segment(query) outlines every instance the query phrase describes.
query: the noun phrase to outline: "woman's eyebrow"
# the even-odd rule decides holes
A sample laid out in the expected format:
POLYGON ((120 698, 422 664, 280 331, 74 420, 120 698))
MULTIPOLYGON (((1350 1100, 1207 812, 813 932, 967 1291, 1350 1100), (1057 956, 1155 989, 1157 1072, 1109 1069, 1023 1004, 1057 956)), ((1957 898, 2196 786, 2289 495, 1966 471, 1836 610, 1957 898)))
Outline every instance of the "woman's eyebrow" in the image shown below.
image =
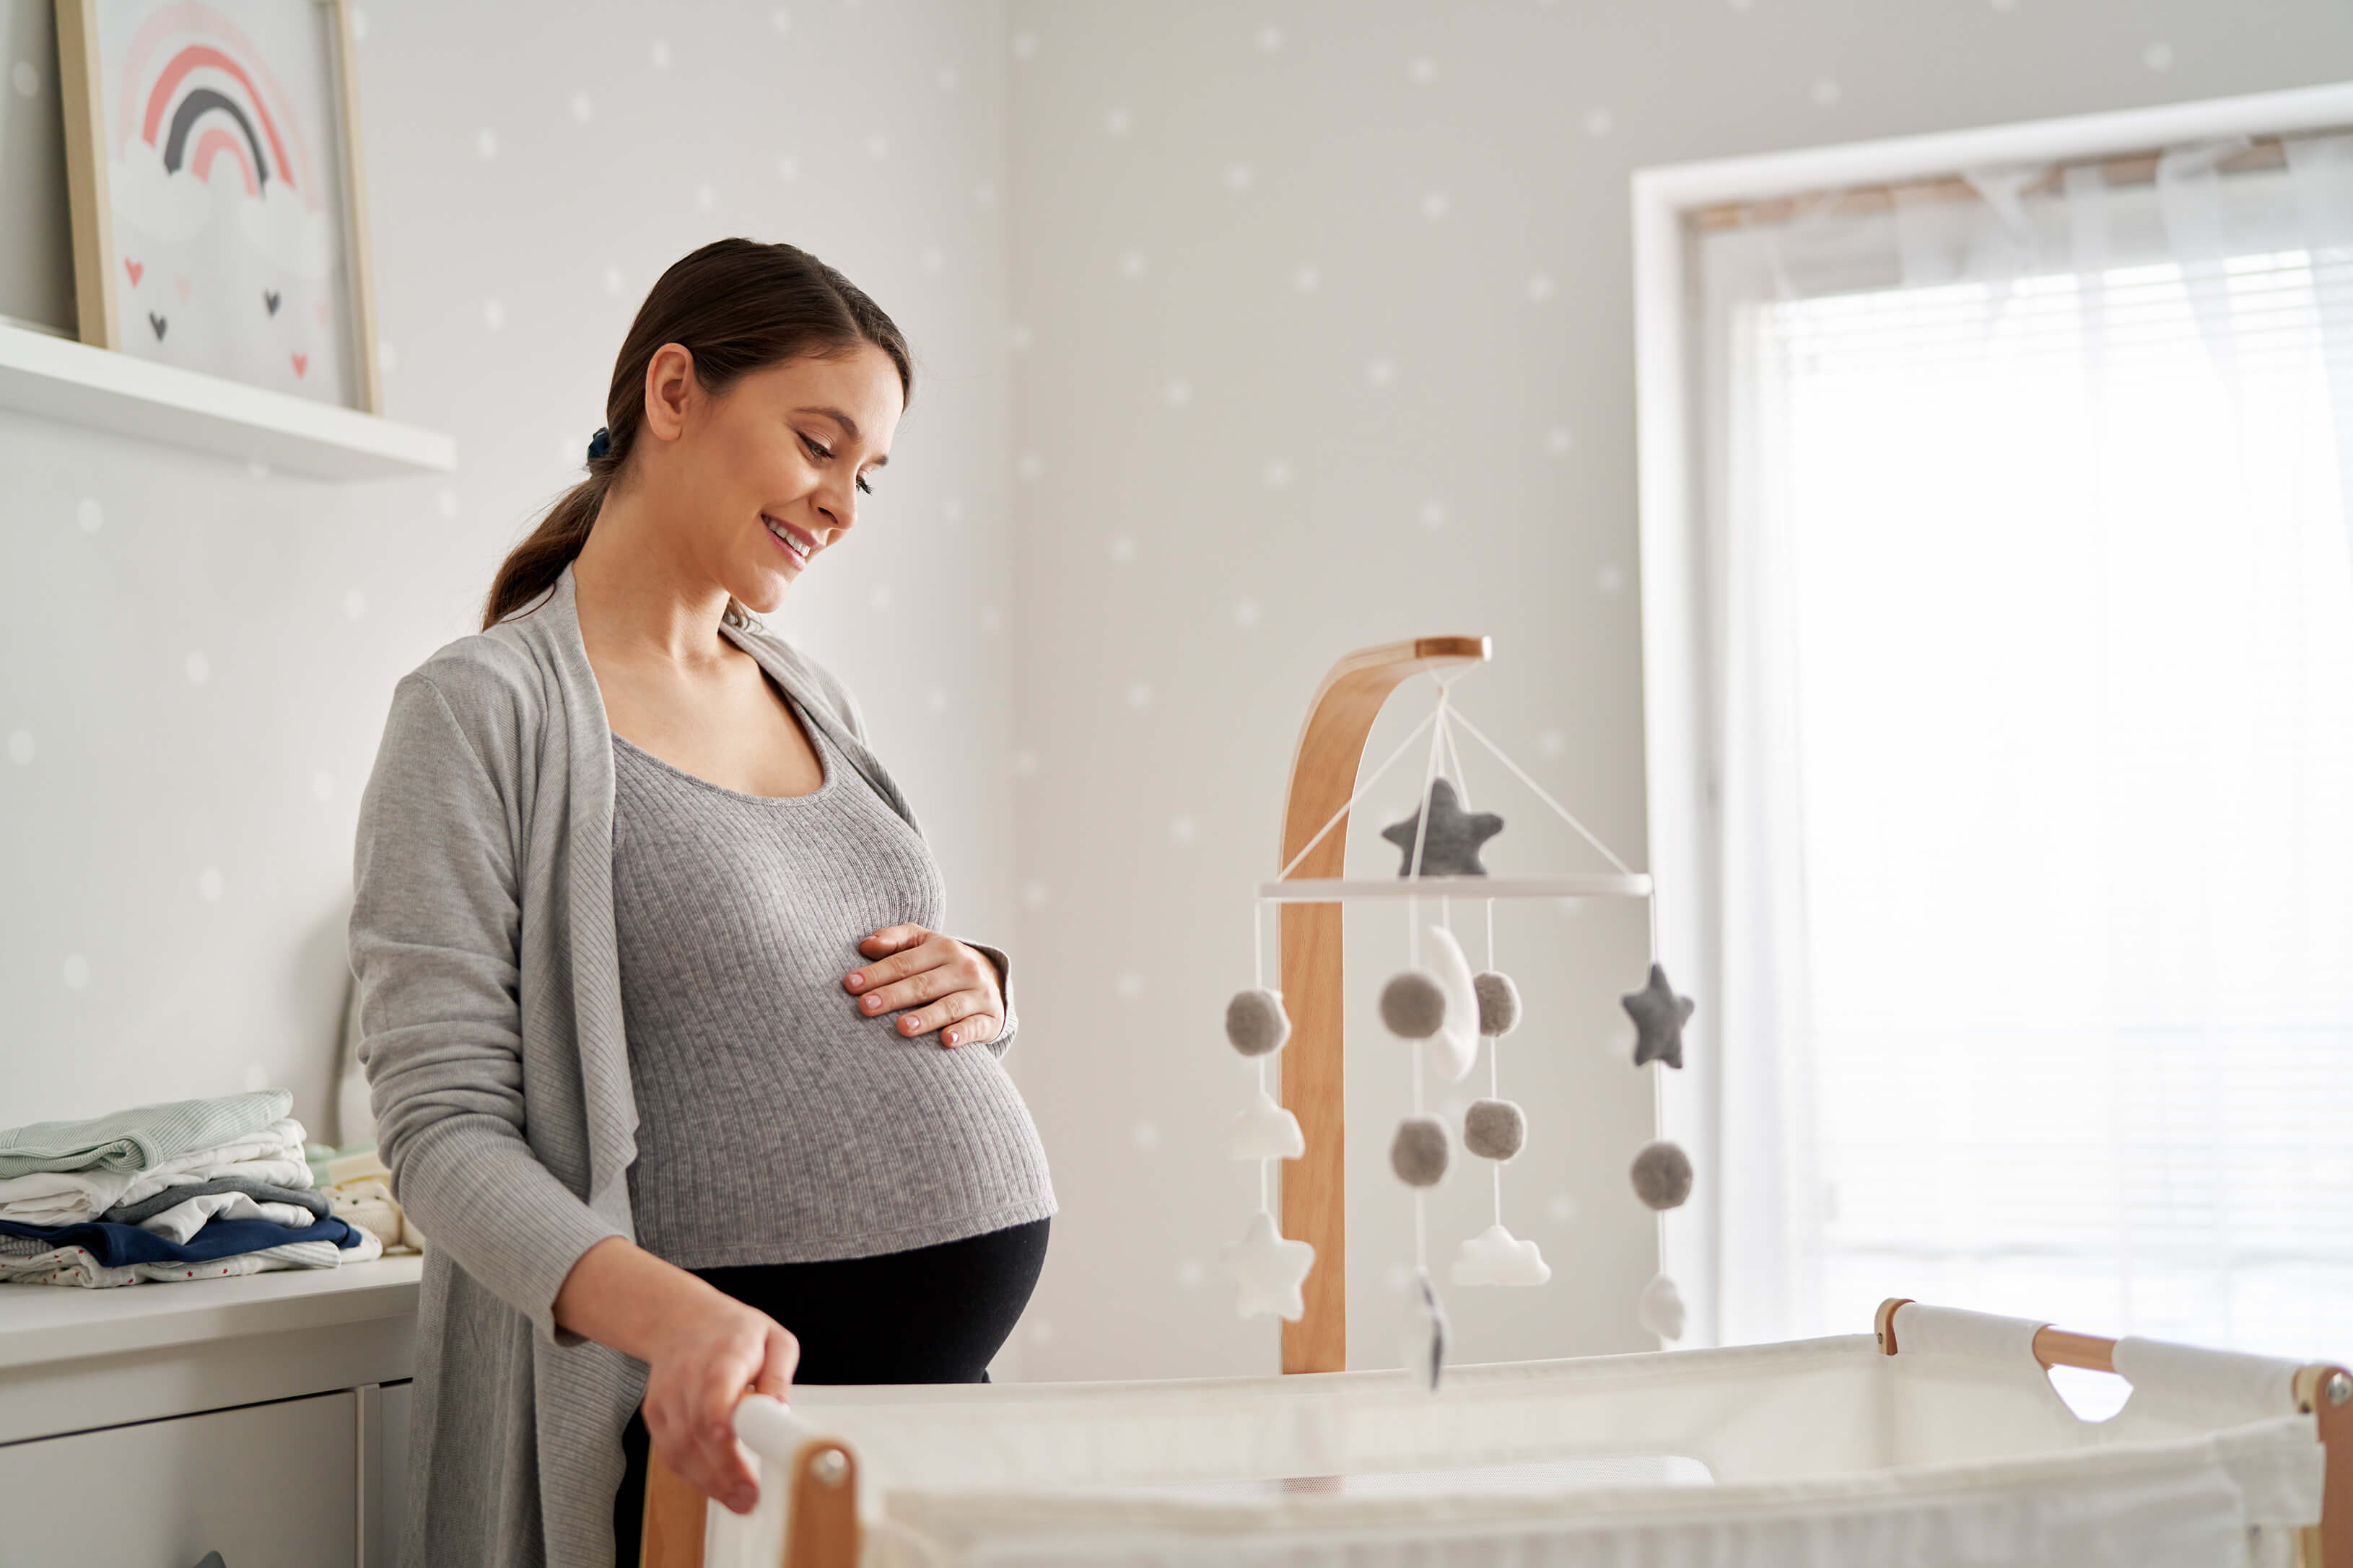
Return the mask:
MULTIPOLYGON (((797 413, 814 414, 833 419, 849 439, 856 440, 860 437, 857 422, 844 411, 831 406, 812 406, 797 409, 797 413)), ((885 455, 875 458, 869 466, 874 468, 886 467, 890 458, 885 455)))

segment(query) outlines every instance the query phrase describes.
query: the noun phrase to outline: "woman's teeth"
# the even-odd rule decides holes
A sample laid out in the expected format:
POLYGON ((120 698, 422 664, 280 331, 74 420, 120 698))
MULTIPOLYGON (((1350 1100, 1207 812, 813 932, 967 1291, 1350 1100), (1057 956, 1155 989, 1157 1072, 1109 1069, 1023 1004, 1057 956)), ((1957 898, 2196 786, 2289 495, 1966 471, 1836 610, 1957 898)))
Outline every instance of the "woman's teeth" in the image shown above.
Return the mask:
POLYGON ((797 558, 805 563, 809 559, 809 551, 787 530, 774 521, 764 516, 763 522, 769 531, 796 554, 797 558))

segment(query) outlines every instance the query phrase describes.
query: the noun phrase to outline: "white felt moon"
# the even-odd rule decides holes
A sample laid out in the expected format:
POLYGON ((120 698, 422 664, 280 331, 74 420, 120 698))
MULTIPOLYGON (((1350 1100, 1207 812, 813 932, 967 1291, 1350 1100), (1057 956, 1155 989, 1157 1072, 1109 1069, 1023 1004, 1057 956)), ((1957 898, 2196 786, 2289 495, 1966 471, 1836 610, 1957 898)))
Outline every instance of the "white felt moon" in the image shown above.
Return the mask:
POLYGON ((1683 1337, 1686 1321, 1686 1308, 1676 1284, 1671 1278, 1662 1273, 1654 1277, 1641 1293, 1637 1309, 1638 1321, 1645 1330, 1670 1342, 1678 1341, 1683 1337))
POLYGON ((1535 1241, 1516 1239, 1500 1222, 1461 1244, 1451 1274, 1457 1286, 1532 1287, 1546 1283, 1552 1274, 1535 1241))
POLYGON ((1301 1158, 1304 1152, 1303 1133, 1294 1115, 1261 1089, 1257 1093, 1254 1103, 1229 1121, 1229 1154, 1237 1161, 1301 1158))
POLYGON ((1253 1216, 1242 1238, 1224 1249, 1237 1286, 1237 1311, 1243 1317, 1275 1315, 1294 1321, 1304 1316, 1302 1283, 1314 1264, 1314 1249, 1311 1244, 1282 1238, 1271 1215, 1262 1209, 1253 1216))
POLYGON ((1460 1080, 1469 1073, 1476 1058, 1478 1045, 1478 1007, 1472 972, 1456 938, 1442 926, 1428 927, 1429 944, 1423 967, 1437 979, 1446 996, 1445 1017, 1439 1031, 1422 1043, 1428 1064, 1450 1081, 1460 1080))

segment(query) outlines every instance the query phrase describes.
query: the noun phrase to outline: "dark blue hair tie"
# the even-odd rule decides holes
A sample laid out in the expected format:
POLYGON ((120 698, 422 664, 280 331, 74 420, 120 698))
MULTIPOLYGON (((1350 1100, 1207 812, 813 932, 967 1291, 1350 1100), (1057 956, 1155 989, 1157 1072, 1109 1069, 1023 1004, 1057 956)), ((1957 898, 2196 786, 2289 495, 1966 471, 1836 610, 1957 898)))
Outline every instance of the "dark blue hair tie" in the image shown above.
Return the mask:
POLYGON ((593 435, 587 448, 587 460, 593 462, 610 456, 611 441, 608 430, 603 426, 599 426, 593 435))

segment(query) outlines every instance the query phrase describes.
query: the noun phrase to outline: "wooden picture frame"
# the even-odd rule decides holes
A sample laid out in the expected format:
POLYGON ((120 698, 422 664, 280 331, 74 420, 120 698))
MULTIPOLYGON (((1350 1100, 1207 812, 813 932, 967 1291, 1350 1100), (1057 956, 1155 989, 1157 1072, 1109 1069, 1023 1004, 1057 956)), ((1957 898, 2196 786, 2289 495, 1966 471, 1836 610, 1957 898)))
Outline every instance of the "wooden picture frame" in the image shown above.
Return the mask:
POLYGON ((81 342, 368 413, 384 411, 356 89, 352 0, 280 0, 284 27, 309 35, 290 47, 291 63, 314 68, 306 85, 331 100, 324 111, 303 115, 262 48, 219 14, 166 0, 54 0, 69 195, 77 327, 81 342), (131 255, 122 181, 139 209, 166 216, 131 255), (136 121, 109 85, 147 89, 136 121), (237 200, 237 183, 219 179, 227 164, 255 211, 222 216, 237 200), (218 24, 216 35, 191 34, 185 18, 201 13, 218 24), (148 245, 177 260, 170 273, 142 258, 148 245), (298 58, 310 46, 324 57, 298 58))

